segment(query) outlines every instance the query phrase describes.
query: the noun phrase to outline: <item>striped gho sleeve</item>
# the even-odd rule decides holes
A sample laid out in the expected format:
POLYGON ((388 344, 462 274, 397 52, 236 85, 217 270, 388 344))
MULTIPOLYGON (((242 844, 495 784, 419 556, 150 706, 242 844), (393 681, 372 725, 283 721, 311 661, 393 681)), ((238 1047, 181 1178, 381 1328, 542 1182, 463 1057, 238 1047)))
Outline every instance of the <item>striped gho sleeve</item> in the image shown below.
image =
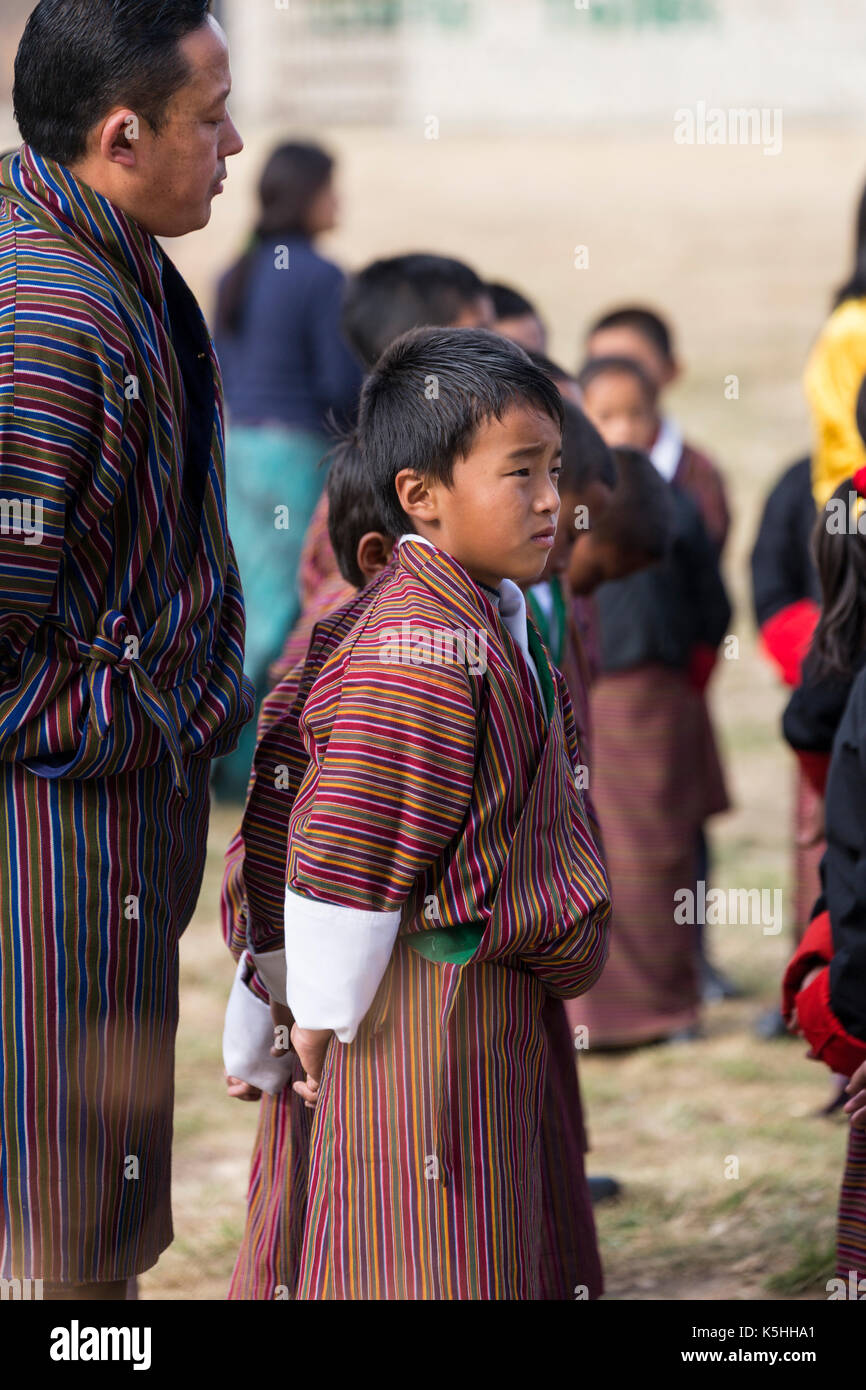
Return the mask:
MULTIPOLYGON (((333 1029, 341 1041, 351 1041, 372 1001, 387 966, 401 922, 402 907, 418 875, 434 863, 461 829, 473 794, 478 723, 470 674, 459 664, 416 666, 388 659, 387 628, 372 620, 358 637, 350 653, 340 652, 325 666, 309 697, 302 720, 312 761, 295 802, 289 833, 285 918, 286 1000, 300 1026, 333 1029)), ((270 986, 280 969, 271 952, 264 960, 270 986)))

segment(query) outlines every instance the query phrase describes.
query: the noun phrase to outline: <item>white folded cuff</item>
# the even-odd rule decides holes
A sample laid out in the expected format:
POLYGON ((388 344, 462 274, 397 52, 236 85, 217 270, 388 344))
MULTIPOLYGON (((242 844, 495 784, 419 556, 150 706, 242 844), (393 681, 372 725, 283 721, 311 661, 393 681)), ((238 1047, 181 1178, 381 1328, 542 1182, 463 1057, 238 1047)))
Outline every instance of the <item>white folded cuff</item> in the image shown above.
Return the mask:
POLYGON ((274 1029, 269 1006, 251 992, 243 980, 247 961, 241 956, 226 1009, 223 1039, 223 1057, 227 1074, 238 1078, 272 1095, 280 1093, 290 1081, 294 1065, 294 1057, 291 1052, 282 1057, 274 1057, 269 1054, 274 1041, 274 1029))
POLYGON ((248 954, 254 965, 257 975, 267 989, 271 999, 283 1005, 287 1004, 286 987, 286 953, 284 947, 277 950, 258 953, 249 950, 248 954))
MULTIPOLYGON (((285 900, 286 990, 288 1004, 298 1025, 308 1029, 332 1029, 341 1043, 351 1042, 371 1005, 389 962, 402 917, 401 909, 379 912, 338 906, 302 896, 287 887, 285 900)), ((256 957, 256 966, 261 976, 260 957, 256 957)))

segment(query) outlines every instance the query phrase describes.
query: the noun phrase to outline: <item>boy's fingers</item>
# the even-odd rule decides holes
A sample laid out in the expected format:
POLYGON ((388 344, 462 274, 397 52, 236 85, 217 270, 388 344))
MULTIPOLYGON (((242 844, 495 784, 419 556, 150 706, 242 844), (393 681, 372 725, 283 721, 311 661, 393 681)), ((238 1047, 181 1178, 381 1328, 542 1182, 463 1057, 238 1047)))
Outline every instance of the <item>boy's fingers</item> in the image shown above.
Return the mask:
POLYGON ((293 1089, 297 1094, 303 1098, 310 1108, 314 1107, 315 1103, 318 1098, 317 1093, 318 1087, 317 1083, 310 1084, 308 1080, 293 1083, 293 1089))

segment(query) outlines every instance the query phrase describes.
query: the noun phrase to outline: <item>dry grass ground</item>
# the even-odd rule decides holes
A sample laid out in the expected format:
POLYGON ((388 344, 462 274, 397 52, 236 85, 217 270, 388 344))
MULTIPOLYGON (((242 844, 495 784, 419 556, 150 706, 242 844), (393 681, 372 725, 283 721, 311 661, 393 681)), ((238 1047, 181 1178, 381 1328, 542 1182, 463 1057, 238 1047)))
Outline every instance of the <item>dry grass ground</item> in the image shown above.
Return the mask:
MULTIPOLYGON (((673 315, 687 372, 670 400, 691 435, 721 457, 728 476, 735 517, 726 563, 740 651, 715 676, 713 701, 728 760, 735 809, 714 826, 715 882, 722 887, 787 887, 791 765, 776 733, 784 696, 756 653, 746 567, 762 498, 779 469, 808 446, 808 426, 799 384, 804 358, 847 259, 852 210, 866 163, 858 131, 828 128, 786 128, 783 154, 766 158, 758 148, 675 147, 668 131, 596 131, 577 137, 423 139, 389 132, 324 132, 343 159, 344 223, 332 251, 348 267, 385 253, 422 247, 462 255, 487 275, 512 280, 537 298, 552 327, 551 354, 572 366, 586 319, 613 301, 636 298, 654 302, 673 315), (589 247, 589 269, 573 269, 574 246, 589 247), (739 399, 725 399, 724 378, 739 377, 739 399)), ((623 1199, 598 1213, 610 1297, 618 1298, 822 1298, 831 1267, 835 1206, 844 1145, 844 1123, 814 1114, 828 1092, 828 1078, 795 1044, 754 1042, 749 1024, 774 999, 788 939, 741 925, 709 930, 716 959, 749 991, 745 999, 708 1010, 706 1040, 673 1049, 649 1049, 623 1057, 588 1057, 581 1065, 592 1139, 591 1171, 615 1173, 625 1184, 623 1199), (724 1177, 729 1155, 739 1160, 739 1178, 724 1177)), ((178 1048, 174 1200, 177 1240, 141 1285, 145 1298, 223 1298, 241 1230, 255 1108, 225 1099, 220 1066, 221 1016, 232 970, 219 938, 217 911, 221 858, 238 813, 218 806, 212 818, 209 863, 202 899, 182 947, 182 1017, 178 1048)), ((234 254, 250 219, 249 194, 266 142, 256 138, 236 165, 208 232, 169 247, 206 304, 215 274, 234 254)))

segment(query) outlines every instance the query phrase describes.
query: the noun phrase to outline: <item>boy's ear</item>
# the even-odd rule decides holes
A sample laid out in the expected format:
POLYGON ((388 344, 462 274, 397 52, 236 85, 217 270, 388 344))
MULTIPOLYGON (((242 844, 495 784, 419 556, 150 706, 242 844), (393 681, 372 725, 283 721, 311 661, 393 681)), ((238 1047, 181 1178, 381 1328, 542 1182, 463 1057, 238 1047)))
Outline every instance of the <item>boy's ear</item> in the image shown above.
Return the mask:
POLYGON ((383 533, 374 531, 366 533, 359 540, 356 556, 357 565, 367 585, 389 564, 394 548, 394 540, 383 533))
POLYGON ((406 468, 399 471, 395 477, 394 484, 398 500, 403 511, 411 517, 426 521, 434 521, 437 517, 437 507, 435 497, 427 480, 413 470, 406 468))
POLYGON ((668 362, 664 379, 662 383, 662 390, 671 385, 682 375, 682 367, 680 362, 675 358, 671 358, 668 362))

